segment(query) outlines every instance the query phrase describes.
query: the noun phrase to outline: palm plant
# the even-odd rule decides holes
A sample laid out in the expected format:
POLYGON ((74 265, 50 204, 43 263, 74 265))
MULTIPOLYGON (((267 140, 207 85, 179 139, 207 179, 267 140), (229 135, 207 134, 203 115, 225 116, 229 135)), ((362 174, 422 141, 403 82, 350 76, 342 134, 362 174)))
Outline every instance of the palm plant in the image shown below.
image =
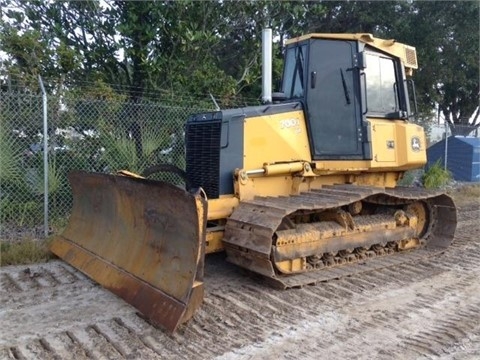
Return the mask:
POLYGON ((143 173, 146 168, 162 161, 160 158, 162 151, 168 147, 169 138, 160 138, 157 132, 147 130, 142 132, 142 153, 138 154, 134 140, 122 132, 103 132, 102 141, 104 148, 102 159, 105 163, 107 171, 115 171, 125 169, 139 174, 143 173))
POLYGON ((20 183, 23 179, 23 173, 21 164, 22 162, 22 153, 16 148, 15 143, 13 136, 6 133, 6 129, 2 126, 0 126, 0 184, 11 183, 20 183))

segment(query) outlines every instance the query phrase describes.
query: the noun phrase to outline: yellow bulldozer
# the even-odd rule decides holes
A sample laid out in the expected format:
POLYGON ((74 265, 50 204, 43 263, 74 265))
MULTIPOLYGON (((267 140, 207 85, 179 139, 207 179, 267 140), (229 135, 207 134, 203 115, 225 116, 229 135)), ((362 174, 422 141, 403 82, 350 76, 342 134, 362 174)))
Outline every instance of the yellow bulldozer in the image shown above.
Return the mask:
MULTIPOLYGON (((316 283, 420 259, 444 251, 452 242, 456 226, 456 208, 451 198, 440 191, 396 186, 407 170, 422 167, 426 162, 426 137, 422 127, 412 122, 415 107, 413 83, 406 78, 417 68, 416 48, 395 41, 376 38, 370 34, 319 34, 315 33, 291 39, 286 43, 281 92, 273 94, 267 84, 262 105, 190 115, 185 125, 186 189, 126 172, 114 174, 75 172, 69 175, 75 201, 67 228, 53 240, 52 252, 134 306, 153 322, 172 332, 191 317, 201 305, 204 294, 203 277, 205 254, 224 251, 228 261, 260 275, 265 282, 284 289, 316 283)), ((270 70, 266 67, 264 78, 268 84, 270 70)))

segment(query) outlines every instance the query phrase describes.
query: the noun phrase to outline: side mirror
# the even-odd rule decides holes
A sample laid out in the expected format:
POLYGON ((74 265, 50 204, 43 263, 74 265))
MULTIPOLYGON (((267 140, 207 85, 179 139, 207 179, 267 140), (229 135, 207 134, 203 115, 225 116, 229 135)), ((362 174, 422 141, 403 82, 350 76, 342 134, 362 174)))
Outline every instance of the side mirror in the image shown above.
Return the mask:
MULTIPOLYGON (((409 118, 410 116, 414 118, 418 115, 418 110, 415 85, 413 79, 408 79, 404 81, 406 81, 408 90, 408 93, 411 94, 409 101, 410 101, 410 109, 414 108, 414 110, 413 114, 409 114, 409 118)), ((412 110, 409 111, 412 112, 412 110)))

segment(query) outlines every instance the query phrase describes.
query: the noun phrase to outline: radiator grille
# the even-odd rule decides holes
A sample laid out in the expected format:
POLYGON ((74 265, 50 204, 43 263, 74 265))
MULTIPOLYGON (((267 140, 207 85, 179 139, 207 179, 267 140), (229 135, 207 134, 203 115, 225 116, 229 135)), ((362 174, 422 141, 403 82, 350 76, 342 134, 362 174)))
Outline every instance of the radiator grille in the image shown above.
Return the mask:
POLYGON ((221 119, 212 119, 207 121, 195 121, 187 122, 186 131, 186 171, 193 187, 202 187, 209 198, 219 198, 219 177, 220 155, 221 133, 221 119))

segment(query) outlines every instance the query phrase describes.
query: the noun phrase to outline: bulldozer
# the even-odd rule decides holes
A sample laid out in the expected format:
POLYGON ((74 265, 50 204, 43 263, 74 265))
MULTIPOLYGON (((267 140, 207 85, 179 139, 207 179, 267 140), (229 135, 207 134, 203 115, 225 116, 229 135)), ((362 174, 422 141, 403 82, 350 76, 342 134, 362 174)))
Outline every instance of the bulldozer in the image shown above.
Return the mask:
POLYGON ((414 84, 409 78, 418 67, 415 48, 392 40, 379 39, 368 33, 344 34, 313 33, 288 40, 285 46, 284 66, 280 92, 271 92, 271 41, 267 30, 264 35, 264 104, 195 114, 187 119, 185 127, 185 188, 124 171, 114 174, 74 172, 69 175, 74 201, 69 223, 62 234, 55 237, 51 247, 52 252, 135 307, 153 323, 171 332, 194 315, 204 297, 204 266, 206 254, 226 251, 226 260, 255 274, 269 285, 283 289, 300 287, 425 258, 443 252, 453 241, 457 221, 455 205, 451 197, 441 191, 397 186, 406 171, 422 167, 426 162, 426 136, 422 127, 414 123, 416 105, 414 84))

